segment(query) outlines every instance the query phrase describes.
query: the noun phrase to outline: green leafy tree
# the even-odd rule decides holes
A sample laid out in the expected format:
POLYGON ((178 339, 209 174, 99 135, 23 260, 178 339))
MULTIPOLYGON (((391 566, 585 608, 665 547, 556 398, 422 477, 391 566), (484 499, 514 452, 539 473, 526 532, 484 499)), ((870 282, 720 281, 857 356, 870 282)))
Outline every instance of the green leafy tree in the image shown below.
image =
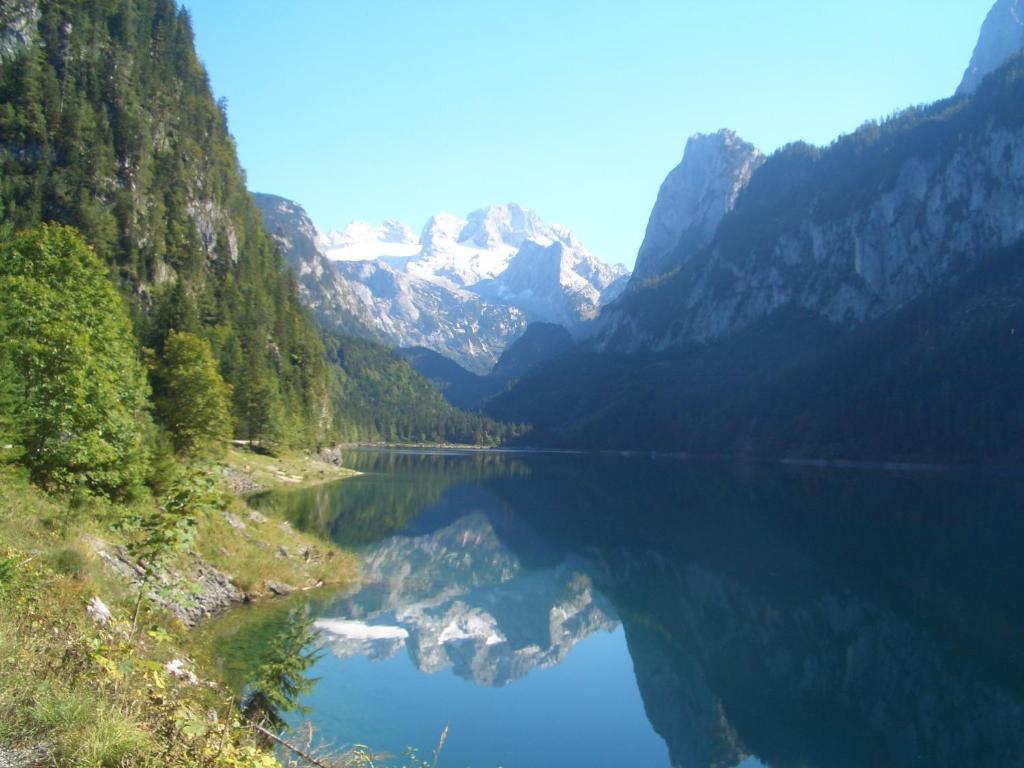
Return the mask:
POLYGON ((166 341, 156 374, 156 401, 159 420, 167 428, 177 452, 188 455, 215 455, 223 451, 224 443, 231 435, 230 388, 221 377, 209 345, 205 340, 190 333, 172 331, 166 341))
POLYGON ((0 359, 7 378, 5 392, 14 432, 24 452, 23 457, 38 484, 55 489, 82 487, 109 496, 122 496, 137 489, 143 475, 144 453, 140 448, 147 417, 145 407, 148 390, 127 313, 100 260, 75 230, 60 225, 46 225, 20 233, 0 243, 0 359))

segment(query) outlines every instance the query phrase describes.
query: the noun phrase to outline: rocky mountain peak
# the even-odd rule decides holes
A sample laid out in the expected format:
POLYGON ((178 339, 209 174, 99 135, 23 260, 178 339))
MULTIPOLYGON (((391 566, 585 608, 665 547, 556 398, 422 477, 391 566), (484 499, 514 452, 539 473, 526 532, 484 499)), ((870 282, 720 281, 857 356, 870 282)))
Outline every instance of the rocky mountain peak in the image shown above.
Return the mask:
POLYGON ((469 215, 467 224, 460 236, 460 242, 486 248, 493 248, 503 244, 512 247, 519 247, 528 239, 548 239, 548 228, 534 212, 513 203, 501 205, 494 205, 473 212, 469 215))
POLYGON ((412 229, 402 222, 393 219, 389 219, 384 222, 378 231, 378 236, 381 242, 408 244, 414 244, 418 242, 417 236, 412 229))
POLYGON ((422 229, 421 242, 426 246, 439 241, 455 243, 459 240, 460 235, 467 224, 465 220, 445 212, 441 212, 430 217, 422 229))
POLYGON ((1024 48, 1024 0, 998 0, 989 12, 982 26, 978 42, 957 93, 961 94, 973 92, 984 78, 1024 48))
POLYGON ((274 195, 255 193, 254 198, 263 215, 267 231, 285 251, 299 247, 298 242, 302 245, 302 258, 307 261, 316 255, 316 242, 319 236, 315 226, 305 210, 299 203, 274 195))
POLYGON ((638 280, 654 277, 671 268, 710 241, 721 219, 734 207, 737 198, 755 170, 764 162, 764 156, 756 147, 744 141, 732 130, 721 130, 712 134, 696 134, 688 140, 682 161, 666 178, 661 187, 650 218, 643 243, 639 251, 634 274, 638 280))

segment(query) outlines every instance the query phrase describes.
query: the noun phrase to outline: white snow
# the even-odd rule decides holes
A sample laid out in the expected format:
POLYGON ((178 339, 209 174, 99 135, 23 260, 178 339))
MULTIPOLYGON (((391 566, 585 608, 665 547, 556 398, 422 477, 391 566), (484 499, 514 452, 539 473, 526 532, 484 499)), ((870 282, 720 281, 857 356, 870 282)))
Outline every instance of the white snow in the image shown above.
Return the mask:
POLYGON ((314 622, 314 628, 332 635, 349 640, 367 641, 386 640, 406 640, 410 634, 402 627, 382 625, 372 625, 359 621, 339 619, 319 619, 314 622))
POLYGON ((459 616, 444 627, 437 637, 437 644, 441 645, 468 640, 482 640, 485 646, 492 646, 505 642, 505 639, 497 628, 496 619, 492 616, 473 613, 467 613, 459 616))

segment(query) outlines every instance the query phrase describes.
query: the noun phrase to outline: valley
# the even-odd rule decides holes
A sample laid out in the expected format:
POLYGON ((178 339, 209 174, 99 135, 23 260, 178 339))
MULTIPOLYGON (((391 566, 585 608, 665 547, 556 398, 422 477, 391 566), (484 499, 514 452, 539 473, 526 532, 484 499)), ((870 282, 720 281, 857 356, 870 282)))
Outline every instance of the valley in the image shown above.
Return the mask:
POLYGON ((0 3, 0 768, 565 768, 993 767, 1024 766, 1024 665, 1019 574, 1024 430, 1024 0, 961 2, 924 14, 896 3, 748 6, 741 15, 711 3, 503 5, 294 3, 257 12, 242 0, 10 0, 0 3))

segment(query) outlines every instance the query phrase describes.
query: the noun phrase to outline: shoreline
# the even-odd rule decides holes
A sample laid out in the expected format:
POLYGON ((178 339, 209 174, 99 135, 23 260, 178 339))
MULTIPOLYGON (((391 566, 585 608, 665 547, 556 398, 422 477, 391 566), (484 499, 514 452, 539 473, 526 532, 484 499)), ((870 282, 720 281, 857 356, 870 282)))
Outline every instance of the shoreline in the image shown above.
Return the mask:
POLYGON ((342 466, 339 457, 332 461, 330 457, 335 449, 328 449, 319 453, 311 453, 284 451, 276 455, 260 453, 246 446, 232 445, 221 459, 214 464, 221 474, 222 482, 226 490, 244 500, 253 495, 276 490, 306 488, 360 476, 362 472, 342 466))
POLYGON ((807 458, 796 456, 771 456, 734 453, 696 453, 685 451, 632 449, 619 449, 553 448, 534 446, 483 446, 452 444, 350 443, 337 446, 339 450, 421 451, 448 451, 470 453, 486 453, 576 455, 610 456, 697 461, 709 461, 739 464, 775 464, 785 466, 869 471, 923 472, 969 471, 1004 472, 1024 472, 1024 463, 992 463, 941 461, 922 459, 883 459, 807 458))

